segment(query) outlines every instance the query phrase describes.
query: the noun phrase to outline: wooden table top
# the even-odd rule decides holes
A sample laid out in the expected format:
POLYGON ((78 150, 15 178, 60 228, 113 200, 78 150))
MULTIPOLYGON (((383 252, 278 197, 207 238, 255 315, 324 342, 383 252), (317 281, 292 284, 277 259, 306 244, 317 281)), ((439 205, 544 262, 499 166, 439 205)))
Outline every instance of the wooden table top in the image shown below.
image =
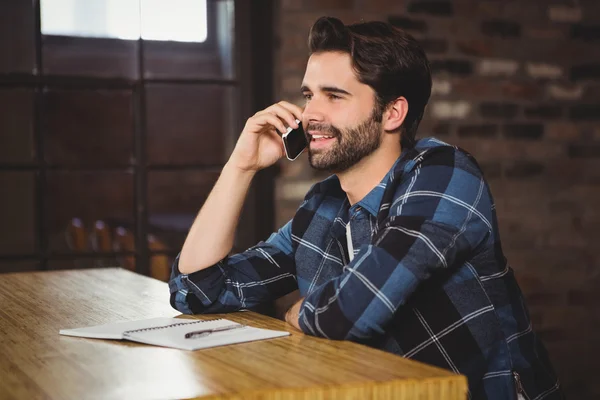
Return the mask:
POLYGON ((291 332, 290 336, 267 340, 194 351, 164 348, 123 341, 78 338, 59 335, 58 330, 120 321, 180 315, 169 304, 168 288, 165 283, 118 268, 77 270, 0 274, 0 399, 162 399, 166 398, 247 399, 466 399, 466 378, 447 371, 347 341, 333 341, 304 335, 282 321, 251 312, 214 315, 182 316, 186 318, 213 319, 222 317, 254 326, 291 332))

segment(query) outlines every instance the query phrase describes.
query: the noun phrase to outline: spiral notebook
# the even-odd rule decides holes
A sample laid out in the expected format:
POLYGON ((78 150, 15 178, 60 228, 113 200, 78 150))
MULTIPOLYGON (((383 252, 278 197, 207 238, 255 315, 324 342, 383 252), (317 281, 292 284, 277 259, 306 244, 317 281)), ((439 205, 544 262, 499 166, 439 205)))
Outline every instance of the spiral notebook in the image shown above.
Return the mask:
POLYGON ((219 319, 206 321, 171 318, 155 318, 143 320, 123 322, 73 329, 63 329, 58 332, 62 335, 89 338, 127 340, 152 345, 187 350, 195 350, 232 344, 275 338, 289 335, 289 332, 264 329, 252 327, 234 322, 226 319, 219 319))

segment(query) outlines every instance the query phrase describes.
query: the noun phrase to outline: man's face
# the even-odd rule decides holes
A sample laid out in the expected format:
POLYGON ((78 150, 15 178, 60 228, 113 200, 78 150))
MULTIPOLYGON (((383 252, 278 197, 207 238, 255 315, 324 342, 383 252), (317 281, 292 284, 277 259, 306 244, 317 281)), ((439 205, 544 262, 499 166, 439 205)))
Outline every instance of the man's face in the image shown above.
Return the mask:
POLYGON ((302 92, 306 99, 306 105, 303 116, 303 124, 309 140, 308 154, 311 166, 316 169, 342 173, 379 148, 382 132, 379 112, 375 100, 375 94, 372 88, 358 81, 351 66, 351 59, 349 55, 341 52, 324 52, 311 55, 309 59, 302 87, 302 92))

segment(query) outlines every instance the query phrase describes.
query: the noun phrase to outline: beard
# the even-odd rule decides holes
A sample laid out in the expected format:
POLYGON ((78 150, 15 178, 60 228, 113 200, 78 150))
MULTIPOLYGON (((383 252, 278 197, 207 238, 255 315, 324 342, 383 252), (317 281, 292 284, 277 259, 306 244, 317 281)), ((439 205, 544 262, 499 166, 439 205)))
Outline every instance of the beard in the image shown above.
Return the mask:
POLYGON ((380 147, 382 135, 381 128, 381 119, 378 115, 377 111, 373 109, 373 113, 367 119, 356 126, 348 128, 340 129, 332 125, 320 124, 309 124, 306 131, 313 130, 318 131, 325 135, 333 136, 335 142, 327 149, 311 149, 310 142, 308 148, 308 156, 311 167, 317 170, 338 173, 347 170, 372 153, 380 147))

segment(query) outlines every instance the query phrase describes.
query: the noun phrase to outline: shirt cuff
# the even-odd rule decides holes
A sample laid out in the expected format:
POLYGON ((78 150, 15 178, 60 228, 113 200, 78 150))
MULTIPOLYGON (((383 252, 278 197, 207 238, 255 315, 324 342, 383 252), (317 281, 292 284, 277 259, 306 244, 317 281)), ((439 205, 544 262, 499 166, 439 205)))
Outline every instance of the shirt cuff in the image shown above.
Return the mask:
POLYGON ((190 274, 183 274, 178 271, 178 259, 176 259, 173 268, 173 272, 177 275, 172 278, 169 283, 171 294, 176 292, 176 303, 188 303, 188 293, 192 293, 201 303, 203 307, 209 307, 217 300, 223 287, 223 281, 225 277, 222 261, 212 266, 190 274))

